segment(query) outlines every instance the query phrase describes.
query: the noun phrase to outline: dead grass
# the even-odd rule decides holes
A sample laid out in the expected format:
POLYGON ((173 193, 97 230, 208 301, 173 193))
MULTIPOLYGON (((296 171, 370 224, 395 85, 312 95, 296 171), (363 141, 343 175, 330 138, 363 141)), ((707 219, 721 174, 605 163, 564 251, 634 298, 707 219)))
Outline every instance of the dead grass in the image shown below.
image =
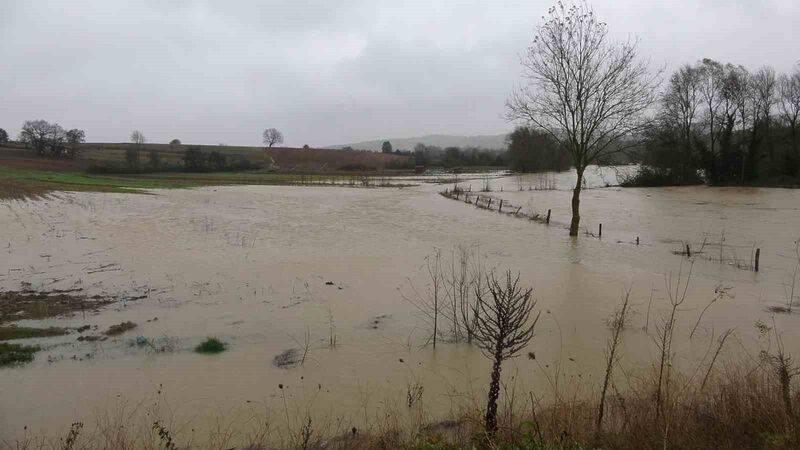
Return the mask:
POLYGON ((90 298, 80 295, 75 295, 71 293, 57 292, 52 293, 31 291, 7 291, 0 293, 0 323, 22 320, 40 319, 70 314, 79 311, 93 310, 109 304, 114 301, 106 298, 90 298))
POLYGON ((68 333, 67 329, 56 327, 42 328, 38 328, 14 326, 0 326, 0 341, 35 338, 42 337, 48 337, 64 335, 68 333))

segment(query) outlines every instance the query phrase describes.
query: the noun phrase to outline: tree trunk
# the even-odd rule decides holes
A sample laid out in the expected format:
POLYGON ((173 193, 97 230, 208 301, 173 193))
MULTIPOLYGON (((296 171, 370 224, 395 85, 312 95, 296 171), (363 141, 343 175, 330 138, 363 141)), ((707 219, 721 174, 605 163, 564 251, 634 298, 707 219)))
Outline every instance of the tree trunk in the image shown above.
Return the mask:
POLYGON ((494 357, 493 372, 492 370, 490 387, 488 395, 487 408, 485 418, 485 430, 489 436, 493 436, 497 429, 497 411, 498 407, 497 403, 499 396, 501 369, 502 359, 498 350, 494 357))
POLYGON ((570 228, 570 236, 577 236, 580 222, 580 194, 582 189, 584 169, 582 168, 577 170, 577 178, 576 185, 573 191, 573 195, 571 204, 572 206, 572 216, 570 228))

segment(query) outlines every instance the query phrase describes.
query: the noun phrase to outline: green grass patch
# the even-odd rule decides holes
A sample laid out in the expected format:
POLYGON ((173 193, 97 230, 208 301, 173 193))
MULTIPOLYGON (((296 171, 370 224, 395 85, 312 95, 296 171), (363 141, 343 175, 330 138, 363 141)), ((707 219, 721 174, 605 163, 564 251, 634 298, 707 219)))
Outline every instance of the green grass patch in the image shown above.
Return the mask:
POLYGON ((38 346, 29 346, 14 344, 0 343, 0 367, 24 364, 33 360, 35 353, 42 349, 38 346))
POLYGON ((55 327, 45 328, 21 327, 15 326, 0 326, 0 341, 19 339, 46 337, 58 336, 67 334, 67 329, 55 327))
POLYGON ((214 337, 209 337, 196 347, 195 352, 209 354, 219 353, 227 349, 227 344, 214 337))

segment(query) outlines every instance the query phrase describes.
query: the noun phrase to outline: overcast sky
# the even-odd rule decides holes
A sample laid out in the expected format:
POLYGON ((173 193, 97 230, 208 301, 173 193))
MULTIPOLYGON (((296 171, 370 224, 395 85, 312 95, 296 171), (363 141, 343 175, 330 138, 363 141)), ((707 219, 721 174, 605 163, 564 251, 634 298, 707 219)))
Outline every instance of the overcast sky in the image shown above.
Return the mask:
MULTIPOLYGON (((512 128, 502 117, 506 97, 520 77, 518 57, 532 38, 532 31, 553 1, 389 0, 51 0, 0 0, 0 126, 16 137, 23 120, 42 118, 69 128, 85 129, 88 141, 125 142, 134 128, 142 130, 150 142, 166 142, 175 137, 186 143, 260 145, 260 132, 268 126, 283 131, 287 145, 320 145, 429 134, 499 134, 512 128)), ((591 3, 616 39, 639 36, 641 52, 656 66, 674 67, 706 57, 754 68, 765 64, 788 72, 800 59, 800 0, 597 0, 591 3)))

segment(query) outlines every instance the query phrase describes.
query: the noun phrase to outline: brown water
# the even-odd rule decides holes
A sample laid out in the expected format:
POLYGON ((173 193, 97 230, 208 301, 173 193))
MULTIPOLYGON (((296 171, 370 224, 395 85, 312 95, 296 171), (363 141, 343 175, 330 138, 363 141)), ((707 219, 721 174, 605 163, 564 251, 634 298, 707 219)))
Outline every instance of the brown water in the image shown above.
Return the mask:
MULTIPOLYGON (((144 299, 112 305, 100 312, 40 322, 34 325, 78 326, 88 324, 104 327, 130 319, 140 325, 136 330, 105 342, 77 343, 77 334, 34 341, 45 347, 32 364, 0 371, 0 439, 14 439, 37 433, 63 437, 70 423, 127 407, 151 405, 158 393, 184 431, 209 425, 209 416, 284 410, 284 394, 291 409, 306 408, 319 417, 332 412, 344 429, 373 420, 378 411, 403 407, 408 383, 424 384, 424 406, 435 419, 484 392, 489 364, 479 351, 465 344, 440 344, 436 350, 422 346, 429 331, 401 293, 409 293, 409 283, 423 290, 426 284, 425 259, 437 246, 448 256, 456 245, 476 246, 489 268, 519 270, 523 284, 532 286, 543 315, 531 348, 537 359, 519 358, 510 363, 505 375, 514 373, 521 388, 545 395, 550 386, 543 372, 560 365, 564 378, 595 386, 608 332, 605 321, 629 288, 637 312, 624 337, 624 365, 631 370, 646 370, 656 350, 650 333, 667 309, 665 275, 690 269, 686 257, 672 254, 689 241, 694 249, 707 244, 695 261, 686 301, 679 314, 678 363, 690 367, 706 352, 710 337, 735 327, 736 338, 724 355, 733 359, 754 355, 763 346, 752 324, 758 319, 772 324, 767 307, 784 304, 795 263, 793 242, 800 237, 800 190, 695 187, 656 189, 592 188, 613 183, 613 173, 593 173, 582 197, 582 224, 592 231, 602 222, 603 239, 581 236, 576 242, 566 235, 572 174, 551 175, 557 190, 519 191, 520 184, 537 186, 542 175, 491 178, 491 195, 528 210, 553 211, 551 227, 487 211, 436 194, 451 185, 422 184, 416 187, 371 189, 263 186, 158 191, 151 195, 63 193, 47 200, 0 203, 0 289, 19 289, 24 281, 41 290, 81 287, 89 294, 147 295, 144 299), (273 366, 273 356, 302 342, 308 329, 312 347, 304 366, 284 370, 273 366), (194 354, 191 349, 207 336, 217 336, 230 344, 230 350, 214 356, 194 354), (729 287, 731 296, 716 303, 704 316, 696 338, 688 340, 689 330, 720 284, 729 287), (171 341, 174 352, 154 353, 130 344, 136 335, 171 341), (735 268, 730 262, 749 263, 752 248, 761 248, 761 273, 735 268), (328 349, 331 316, 338 346, 328 349), (652 292, 653 300, 648 322, 647 309, 652 292)), ((782 314, 774 316, 789 350, 800 353, 800 315, 782 314)), ((477 191, 483 182, 477 178, 467 181, 477 191)))

